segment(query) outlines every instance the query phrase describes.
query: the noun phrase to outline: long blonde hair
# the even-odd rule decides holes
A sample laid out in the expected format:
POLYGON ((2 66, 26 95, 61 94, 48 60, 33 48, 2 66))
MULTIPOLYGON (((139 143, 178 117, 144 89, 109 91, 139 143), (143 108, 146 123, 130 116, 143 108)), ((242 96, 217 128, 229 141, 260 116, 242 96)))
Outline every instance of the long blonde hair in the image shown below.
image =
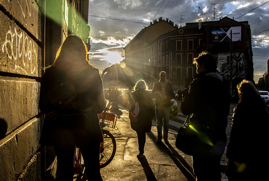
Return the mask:
POLYGON ((57 61, 64 61, 66 57, 73 56, 75 55, 77 60, 84 60, 91 66, 87 55, 88 49, 85 43, 82 39, 77 36, 73 34, 70 34, 65 40, 59 48, 56 54, 55 60, 54 61, 52 65, 45 67, 45 69, 55 65, 57 61))
POLYGON ((147 84, 146 83, 143 79, 141 79, 137 81, 134 87, 134 89, 135 91, 140 90, 147 90, 148 88, 147 84))

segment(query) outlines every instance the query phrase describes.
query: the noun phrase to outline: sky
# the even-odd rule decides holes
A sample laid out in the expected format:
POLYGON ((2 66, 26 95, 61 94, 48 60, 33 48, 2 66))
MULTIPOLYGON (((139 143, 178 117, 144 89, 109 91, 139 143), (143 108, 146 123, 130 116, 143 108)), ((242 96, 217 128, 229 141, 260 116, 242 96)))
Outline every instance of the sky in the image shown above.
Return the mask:
POLYGON ((185 23, 202 21, 211 21, 218 20, 226 16, 233 18, 237 21, 248 21, 251 29, 252 39, 252 44, 254 68, 254 79, 256 83, 261 76, 266 72, 266 63, 269 58, 269 0, 244 0, 240 1, 216 0, 89 0, 89 10, 88 23, 91 28, 90 34, 91 40, 91 49, 89 53, 89 57, 92 65, 102 71, 107 67, 119 62, 124 59, 124 52, 123 48, 145 27, 148 27, 151 21, 160 17, 167 18, 180 26, 185 26, 185 23))

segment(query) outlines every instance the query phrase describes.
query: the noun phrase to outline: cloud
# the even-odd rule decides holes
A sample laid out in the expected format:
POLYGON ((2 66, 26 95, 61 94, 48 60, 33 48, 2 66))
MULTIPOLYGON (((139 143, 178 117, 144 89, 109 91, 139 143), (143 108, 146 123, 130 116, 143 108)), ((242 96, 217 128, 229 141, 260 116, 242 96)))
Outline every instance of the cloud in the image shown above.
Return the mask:
POLYGON ((99 40, 92 38, 91 37, 92 43, 101 43, 112 46, 117 45, 121 46, 122 47, 123 47, 129 43, 130 39, 134 38, 132 37, 127 37, 121 40, 117 39, 114 37, 107 37, 107 39, 105 40, 97 39, 99 40))
MULTIPOLYGON (((265 63, 269 56, 268 52, 269 42, 269 30, 259 34, 257 34, 264 30, 269 29, 268 23, 264 23, 269 21, 269 2, 254 10, 253 9, 268 1, 269 0, 241 0, 237 1, 225 0, 145 0, 89 0, 89 24, 91 29, 90 35, 92 39, 91 44, 92 47, 91 52, 96 56, 94 60, 98 61, 97 57, 106 55, 105 52, 96 50, 106 49, 106 51, 117 51, 124 56, 124 52, 122 48, 145 27, 149 26, 150 21, 161 16, 165 19, 168 18, 177 24, 185 25, 188 22, 194 22, 198 20, 209 21, 214 21, 214 12, 216 20, 225 16, 229 16, 237 21, 248 21, 254 39, 252 43, 253 47, 254 72, 256 77, 264 72, 265 72, 265 63), (243 15, 250 11, 247 15, 243 15)), ((98 57, 105 63, 104 57, 98 57)))

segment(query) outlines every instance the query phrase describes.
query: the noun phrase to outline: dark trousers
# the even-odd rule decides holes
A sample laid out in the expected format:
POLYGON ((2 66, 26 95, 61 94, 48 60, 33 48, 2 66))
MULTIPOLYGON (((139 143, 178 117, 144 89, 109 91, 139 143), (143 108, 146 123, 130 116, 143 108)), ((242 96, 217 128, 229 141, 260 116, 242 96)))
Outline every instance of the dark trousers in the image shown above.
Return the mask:
POLYGON ((144 149, 146 138, 146 133, 145 132, 137 131, 138 139, 139 150, 140 154, 144 154, 144 149))
POLYGON ((194 173, 195 173, 197 177, 197 181, 220 181, 221 179, 221 171, 220 166, 221 154, 220 156, 214 155, 209 155, 205 157, 193 156, 193 163, 194 173))
MULTIPOLYGON (((90 180, 101 181, 102 179, 100 174, 99 157, 100 142, 96 142, 94 141, 87 145, 80 146, 80 147, 85 164, 86 168, 87 179, 90 180)), ((73 174, 74 172, 73 167, 73 163, 75 147, 73 146, 56 146, 54 147, 57 157, 60 176, 60 180, 67 181, 73 181, 73 174)))

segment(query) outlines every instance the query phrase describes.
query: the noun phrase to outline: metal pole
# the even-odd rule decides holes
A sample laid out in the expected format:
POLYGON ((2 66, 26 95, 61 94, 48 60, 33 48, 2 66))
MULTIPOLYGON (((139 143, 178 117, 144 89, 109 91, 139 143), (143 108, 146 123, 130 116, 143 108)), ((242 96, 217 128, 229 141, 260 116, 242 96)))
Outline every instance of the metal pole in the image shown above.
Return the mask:
POLYGON ((232 97, 232 31, 231 29, 230 36, 230 94, 232 97))

